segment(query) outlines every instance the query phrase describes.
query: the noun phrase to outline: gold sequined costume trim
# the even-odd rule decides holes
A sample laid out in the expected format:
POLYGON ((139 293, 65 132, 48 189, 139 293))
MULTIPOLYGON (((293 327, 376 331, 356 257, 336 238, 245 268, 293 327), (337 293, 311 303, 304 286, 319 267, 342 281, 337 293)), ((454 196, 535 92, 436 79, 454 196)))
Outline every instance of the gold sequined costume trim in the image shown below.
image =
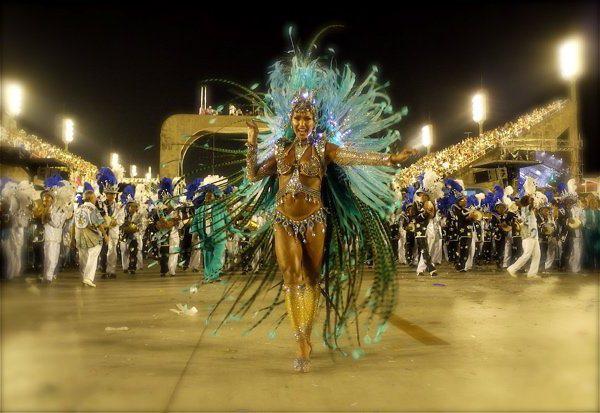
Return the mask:
MULTIPOLYGON (((312 230, 317 223, 323 223, 323 232, 325 232, 326 220, 326 215, 325 208, 321 207, 305 218, 300 220, 296 220, 289 218, 282 212, 278 210, 275 210, 274 215, 274 222, 281 225, 288 234, 289 235, 299 238, 304 242, 306 242, 306 233, 308 230, 312 230)), ((312 236, 315 236, 314 231, 312 236)))

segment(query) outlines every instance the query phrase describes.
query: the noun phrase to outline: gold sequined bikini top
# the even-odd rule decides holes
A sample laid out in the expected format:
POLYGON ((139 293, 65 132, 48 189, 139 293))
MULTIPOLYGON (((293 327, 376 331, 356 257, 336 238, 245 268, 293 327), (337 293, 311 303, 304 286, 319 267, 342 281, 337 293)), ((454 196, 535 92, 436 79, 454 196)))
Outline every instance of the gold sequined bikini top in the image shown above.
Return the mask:
POLYGON ((285 195, 290 194, 294 196, 300 193, 305 195, 308 202, 318 202, 320 199, 320 190, 315 189, 304 185, 299 178, 300 174, 309 177, 315 177, 322 178, 324 174, 324 166, 325 140, 321 139, 313 144, 309 144, 303 148, 295 143, 291 145, 285 146, 280 144, 276 146, 276 154, 277 170, 278 174, 283 175, 293 174, 284 188, 280 188, 277 194, 277 202, 281 203, 285 195), (295 159, 293 163, 288 163, 285 158, 292 146, 295 146, 295 159), (311 155, 308 161, 300 162, 306 150, 310 150, 310 146, 314 146, 315 150, 311 151, 311 155))

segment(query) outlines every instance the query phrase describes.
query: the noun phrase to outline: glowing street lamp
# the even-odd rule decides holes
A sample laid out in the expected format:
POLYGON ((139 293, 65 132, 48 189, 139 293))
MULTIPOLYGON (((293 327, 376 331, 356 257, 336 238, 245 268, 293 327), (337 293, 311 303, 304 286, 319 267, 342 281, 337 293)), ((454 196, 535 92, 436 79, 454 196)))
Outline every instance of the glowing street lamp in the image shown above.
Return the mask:
POLYGON ((131 165, 130 168, 130 175, 133 179, 134 178, 137 176, 137 169, 136 165, 131 165))
POLYGON ((118 153, 111 153, 111 159, 110 163, 112 168, 114 168, 119 165, 119 157, 118 153))
POLYGON ((582 62, 581 51, 582 47, 580 39, 574 37, 565 41, 559 46, 558 53, 559 63, 561 75, 566 81, 574 81, 578 78, 582 71, 582 62))
POLYGON ((7 114, 12 117, 17 117, 22 113, 23 97, 23 90, 22 86, 16 83, 12 83, 7 85, 5 93, 6 93, 5 99, 6 109, 7 114))
POLYGON ((474 122, 478 123, 479 127, 479 136, 481 136, 483 132, 483 123, 485 122, 487 114, 487 98, 484 92, 477 92, 472 98, 472 113, 474 122))
POLYGON ((424 125, 421 129, 421 142, 424 147, 426 147, 428 155, 430 152, 430 148, 432 144, 433 138, 433 128, 431 124, 426 124, 428 125, 424 125))
POLYGON ((62 139, 65 144, 65 151, 68 151, 68 145, 73 141, 74 137, 74 122, 73 120, 69 118, 64 118, 62 124, 62 139))
POLYGON ((583 48, 582 41, 576 37, 572 37, 561 43, 558 49, 559 68, 562 78, 569 82, 571 110, 571 121, 569 127, 569 146, 571 147, 570 168, 570 175, 578 180, 581 176, 581 167, 580 162, 581 140, 579 136, 578 125, 578 101, 576 81, 582 72, 583 66, 582 52, 583 48))
POLYGON ((149 181, 153 178, 152 177, 151 167, 148 167, 148 170, 145 177, 147 181, 149 181))

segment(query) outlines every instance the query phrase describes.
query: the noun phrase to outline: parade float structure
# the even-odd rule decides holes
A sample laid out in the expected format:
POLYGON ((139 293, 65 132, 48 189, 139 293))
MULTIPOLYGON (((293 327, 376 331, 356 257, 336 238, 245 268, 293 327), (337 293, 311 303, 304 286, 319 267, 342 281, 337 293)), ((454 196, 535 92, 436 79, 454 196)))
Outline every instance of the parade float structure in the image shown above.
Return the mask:
MULTIPOLYGON (((214 146, 215 139, 219 140, 218 146, 223 147, 227 140, 237 142, 236 147, 244 147, 242 142, 245 138, 247 129, 246 122, 256 118, 251 116, 210 115, 196 114, 176 114, 167 118, 162 125, 160 135, 160 166, 159 173, 162 177, 185 176, 184 161, 192 148, 207 146, 214 146)), ((259 128, 261 132, 267 131, 266 126, 259 124, 259 128)), ((215 171, 210 170, 202 174, 215 173, 215 171)), ((202 169, 200 164, 198 169, 202 169)))

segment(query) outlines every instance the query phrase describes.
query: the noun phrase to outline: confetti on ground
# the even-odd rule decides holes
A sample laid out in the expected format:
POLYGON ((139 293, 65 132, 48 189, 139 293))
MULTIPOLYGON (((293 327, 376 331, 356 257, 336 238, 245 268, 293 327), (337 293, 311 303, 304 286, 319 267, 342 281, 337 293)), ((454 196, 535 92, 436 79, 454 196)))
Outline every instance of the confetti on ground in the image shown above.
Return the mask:
POLYGON ((198 311, 195 306, 188 308, 188 304, 182 304, 178 303, 176 305, 178 309, 171 309, 169 310, 173 312, 180 315, 194 315, 198 313, 198 311))
POLYGON ((127 331, 130 329, 126 326, 118 327, 113 327, 107 326, 106 328, 105 326, 105 331, 127 331))
POLYGON ((151 268, 157 265, 158 263, 158 261, 154 261, 152 262, 149 264, 148 264, 147 268, 151 268))
POLYGON ((433 286, 437 286, 444 287, 446 286, 446 284, 440 283, 434 283, 433 286))

